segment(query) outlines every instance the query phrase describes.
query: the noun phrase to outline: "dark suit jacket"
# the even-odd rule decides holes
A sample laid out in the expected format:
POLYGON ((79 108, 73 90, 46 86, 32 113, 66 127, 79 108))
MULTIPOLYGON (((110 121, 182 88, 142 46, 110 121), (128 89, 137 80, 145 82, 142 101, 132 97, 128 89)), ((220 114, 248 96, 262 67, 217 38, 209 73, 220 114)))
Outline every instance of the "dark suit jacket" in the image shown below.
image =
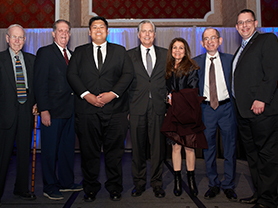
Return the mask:
MULTIPOLYGON (((15 78, 12 61, 10 56, 9 49, 5 50, 7 51, 0 52, 0 113, 1 117, 0 122, 0 129, 8 129, 13 125, 15 118, 17 114, 17 110, 19 103, 17 98, 17 94, 15 78)), ((35 103, 34 99, 33 84, 33 68, 35 57, 33 54, 22 52, 23 54, 25 64, 27 72, 28 84, 28 89, 27 100, 25 104, 29 106, 28 111, 26 114, 26 119, 32 117, 32 107, 35 103)))
MULTIPOLYGON (((232 98, 230 83, 229 78, 231 70, 231 63, 233 56, 230 54, 223 53, 219 52, 219 54, 221 62, 227 88, 230 98, 232 98)), ((202 97, 203 95, 204 90, 205 74, 205 69, 206 57, 206 53, 204 54, 202 54, 194 58, 195 62, 196 61, 200 68, 198 71, 199 79, 199 92, 202 97)))
POLYGON ((156 62, 151 76, 150 78, 143 64, 141 54, 140 46, 135 48, 128 51, 128 53, 132 60, 135 72, 135 76, 130 88, 130 113, 134 115, 144 115, 147 111, 148 102, 149 98, 149 91, 151 92, 152 100, 154 107, 154 111, 159 115, 165 114, 166 110, 165 100, 167 92, 166 90, 165 77, 166 64, 167 54, 167 50, 163 48, 155 46, 156 58, 156 62))
POLYGON ((92 114, 101 111, 104 113, 109 114, 129 111, 128 110, 128 95, 127 90, 133 78, 134 70, 130 59, 124 47, 116 44, 107 43, 107 53, 101 71, 97 69, 93 56, 93 47, 92 43, 91 43, 77 47, 72 56, 69 63, 67 77, 69 82, 76 94, 75 98, 76 108, 76 113, 85 114, 92 114), (113 91, 120 97, 114 99, 102 108, 96 107, 88 103, 85 99, 81 99, 80 95, 86 91, 88 91, 95 95, 105 92, 113 91))
POLYGON ((238 110, 240 114, 243 118, 251 118, 256 116, 250 109, 255 99, 261 101, 265 103, 265 109, 263 113, 265 115, 273 115, 278 114, 278 93, 277 89, 278 73, 278 45, 277 38, 273 33, 260 34, 256 32, 245 47, 240 56, 238 60, 234 74, 234 86, 236 102, 238 110))
POLYGON ((58 47, 54 42, 53 44, 40 48, 37 52, 34 68, 34 80, 35 94, 39 112, 43 111, 48 110, 52 118, 68 118, 72 116, 74 104, 74 100, 73 91, 68 83, 66 76, 67 70, 67 65, 64 57, 58 47))

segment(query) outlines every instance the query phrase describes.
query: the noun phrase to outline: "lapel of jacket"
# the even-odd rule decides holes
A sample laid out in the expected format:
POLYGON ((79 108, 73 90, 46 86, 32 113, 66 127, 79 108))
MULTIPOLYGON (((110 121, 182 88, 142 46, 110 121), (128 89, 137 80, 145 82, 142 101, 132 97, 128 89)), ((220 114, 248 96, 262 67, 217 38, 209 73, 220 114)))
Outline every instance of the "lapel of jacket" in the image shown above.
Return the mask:
POLYGON ((111 63, 113 56, 114 52, 114 48, 113 45, 107 42, 107 46, 106 44, 107 49, 105 60, 104 60, 102 68, 100 74, 102 74, 107 68, 111 63))
POLYGON ((10 81, 12 86, 13 86, 13 87, 16 92, 16 84, 14 71, 12 62, 9 50, 9 48, 8 48, 5 53, 4 58, 4 63, 5 71, 7 74, 7 76, 10 81))
POLYGON ((229 83, 229 79, 230 73, 229 68, 232 67, 227 65, 227 64, 231 65, 232 64, 227 62, 225 57, 224 54, 223 55, 220 51, 219 53, 220 59, 222 67, 223 73, 224 73, 224 77, 228 91, 230 92, 230 85, 227 83, 229 83))
POLYGON ((251 38, 247 44, 244 49, 241 53, 239 58, 237 62, 236 69, 238 65, 244 56, 245 54, 251 46, 258 36, 260 34, 256 31, 252 38, 251 38))
POLYGON ((200 67, 199 72, 199 86, 201 86, 201 88, 199 89, 201 97, 203 94, 204 88, 205 72, 205 66, 206 58, 206 54, 207 53, 201 55, 201 63, 199 67, 200 67))
POLYGON ((28 82, 28 88, 30 91, 30 88, 33 84, 33 72, 32 67, 33 69, 32 63, 30 63, 30 60, 26 57, 26 53, 22 51, 23 57, 24 57, 24 61, 26 69, 26 71, 28 82))
MULTIPOLYGON (((159 48, 154 45, 154 49, 156 54, 156 60, 152 73, 152 75, 155 74, 158 69, 157 70, 158 66, 157 68, 158 64, 158 60, 162 59, 161 58, 161 54, 159 48)), ((166 69, 166 66, 165 67, 166 69)))
POLYGON ((140 65, 139 69, 140 68, 145 76, 149 77, 149 76, 145 67, 143 63, 143 60, 142 59, 140 46, 139 45, 136 49, 136 54, 135 52, 136 60, 138 60, 138 64, 140 65))
POLYGON ((64 57, 60 50, 56 44, 56 43, 53 42, 52 47, 52 49, 54 53, 59 60, 58 63, 62 63, 66 65, 66 62, 64 57))
POLYGON ((88 60, 90 65, 91 65, 94 70, 98 72, 98 70, 96 64, 94 60, 93 44, 91 43, 89 43, 86 48, 85 50, 87 51, 85 53, 87 57, 86 60, 88 60))

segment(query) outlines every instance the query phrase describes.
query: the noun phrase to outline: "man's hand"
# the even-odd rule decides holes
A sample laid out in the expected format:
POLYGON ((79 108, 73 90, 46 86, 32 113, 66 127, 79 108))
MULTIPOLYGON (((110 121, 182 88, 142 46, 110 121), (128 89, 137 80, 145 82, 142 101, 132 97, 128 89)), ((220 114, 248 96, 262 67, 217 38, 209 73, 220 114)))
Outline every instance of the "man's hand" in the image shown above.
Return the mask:
POLYGON ((33 107, 32 112, 33 115, 39 115, 37 108, 37 104, 36 103, 33 107))
POLYGON ((99 98, 93 94, 90 93, 86 95, 85 94, 84 98, 87 102, 97 107, 103 107, 105 104, 105 102, 104 102, 99 98))
POLYGON ((116 96, 113 92, 109 91, 111 92, 105 92, 98 95, 97 98, 101 99, 100 100, 106 104, 110 102, 115 98, 116 98, 116 96))
POLYGON ((41 114, 41 120, 42 124, 46 126, 47 127, 51 126, 51 117, 48 110, 44 111, 42 111, 41 114))
POLYGON ((251 110, 252 110, 254 114, 258 115, 262 113, 263 113, 265 107, 265 103, 261 101, 255 100, 252 105, 251 110))
POLYGON ((172 95, 173 94, 169 93, 168 98, 168 102, 171 106, 172 104, 172 95))

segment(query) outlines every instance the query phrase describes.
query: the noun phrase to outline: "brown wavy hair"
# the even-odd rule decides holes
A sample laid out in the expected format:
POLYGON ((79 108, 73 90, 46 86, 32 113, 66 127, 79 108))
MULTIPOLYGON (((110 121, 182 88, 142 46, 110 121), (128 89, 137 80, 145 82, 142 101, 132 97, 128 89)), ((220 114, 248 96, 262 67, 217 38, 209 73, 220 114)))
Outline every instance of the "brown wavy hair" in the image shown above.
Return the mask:
POLYGON ((176 77, 187 76, 188 76, 189 72, 194 71, 192 70, 197 70, 200 68, 199 67, 196 62, 192 59, 191 58, 191 52, 188 44, 186 40, 180 37, 178 38, 174 38, 170 43, 168 51, 167 56, 166 73, 165 78, 168 79, 172 76, 172 72, 174 72, 176 76, 176 77), (172 55, 172 49, 175 42, 178 42, 176 41, 184 43, 185 49, 185 55, 182 60, 179 64, 177 68, 174 68, 175 62, 175 60, 172 55))

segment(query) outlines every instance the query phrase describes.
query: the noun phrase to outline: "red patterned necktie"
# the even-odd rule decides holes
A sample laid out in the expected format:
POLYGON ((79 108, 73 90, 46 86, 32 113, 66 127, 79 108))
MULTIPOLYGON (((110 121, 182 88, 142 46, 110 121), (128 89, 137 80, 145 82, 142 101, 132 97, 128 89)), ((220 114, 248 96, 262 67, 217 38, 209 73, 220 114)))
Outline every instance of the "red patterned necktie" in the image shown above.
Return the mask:
POLYGON ((64 55, 65 60, 68 66, 69 60, 67 54, 66 49, 63 49, 64 55))

